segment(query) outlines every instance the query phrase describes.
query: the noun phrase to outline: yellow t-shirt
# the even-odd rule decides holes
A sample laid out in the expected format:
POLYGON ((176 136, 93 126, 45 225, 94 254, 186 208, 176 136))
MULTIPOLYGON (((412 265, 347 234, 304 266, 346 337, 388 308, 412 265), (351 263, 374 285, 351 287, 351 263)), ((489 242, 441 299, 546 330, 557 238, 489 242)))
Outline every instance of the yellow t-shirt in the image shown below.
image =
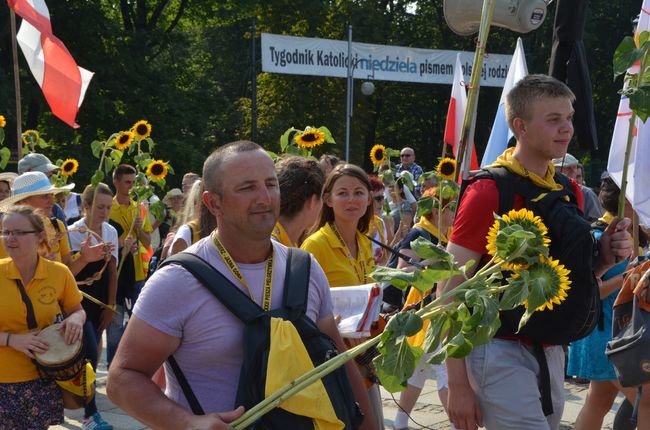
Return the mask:
POLYGON ((282 224, 278 221, 275 226, 272 232, 272 237, 278 242, 288 247, 298 247, 291 240, 288 235, 282 224))
MULTIPOLYGON (((61 263, 40 258, 33 279, 24 287, 32 303, 39 330, 51 325, 58 314, 62 313, 62 309, 71 309, 80 303, 82 298, 72 274, 68 268, 61 263)), ((29 332, 27 321, 27 311, 19 290, 14 280, 22 278, 12 259, 8 258, 0 260, 0 332, 19 334, 29 332)), ((35 366, 27 355, 3 344, 0 348, 0 383, 11 383, 28 381, 38 378, 39 374, 35 366)))
POLYGON ((347 247, 339 240, 329 224, 326 224, 304 241, 301 248, 311 253, 324 270, 331 287, 361 285, 370 282, 368 276, 374 268, 375 264, 373 259, 371 241, 364 235, 357 231, 356 237, 358 248, 357 259, 349 260, 347 247))
MULTIPOLYGON (((123 231, 119 239, 125 239, 131 227, 136 217, 140 215, 140 209, 134 200, 130 200, 129 205, 121 205, 115 196, 111 210, 110 219, 116 222, 121 226, 123 231)), ((143 264, 142 255, 141 255, 143 247, 139 247, 138 252, 133 254, 135 273, 135 281, 141 281, 145 279, 146 275, 143 264)), ((151 233, 153 230, 148 216, 143 216, 142 230, 147 233, 151 233)), ((131 231, 131 237, 137 238, 135 231, 131 231)))

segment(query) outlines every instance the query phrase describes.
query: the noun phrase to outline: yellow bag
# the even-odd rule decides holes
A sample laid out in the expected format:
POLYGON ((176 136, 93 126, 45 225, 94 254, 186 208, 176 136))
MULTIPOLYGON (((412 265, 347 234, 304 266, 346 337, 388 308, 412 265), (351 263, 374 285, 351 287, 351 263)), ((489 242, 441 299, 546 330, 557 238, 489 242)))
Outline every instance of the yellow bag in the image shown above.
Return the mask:
POLYGON ((91 363, 87 362, 85 365, 75 378, 65 381, 56 381, 62 394, 65 409, 78 409, 83 408, 87 402, 95 396, 95 386, 96 374, 92 367, 91 363), (85 397, 83 383, 85 377, 85 397))

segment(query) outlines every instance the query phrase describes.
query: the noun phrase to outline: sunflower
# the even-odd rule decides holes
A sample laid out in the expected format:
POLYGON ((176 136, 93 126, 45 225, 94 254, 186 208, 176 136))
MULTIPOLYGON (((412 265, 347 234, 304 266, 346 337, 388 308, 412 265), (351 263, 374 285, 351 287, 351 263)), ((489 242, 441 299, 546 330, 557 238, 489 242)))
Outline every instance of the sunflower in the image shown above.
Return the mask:
POLYGON ((319 130, 314 128, 310 128, 302 133, 296 135, 294 138, 295 143, 300 147, 305 148, 312 148, 321 145, 325 140, 325 134, 319 130))
POLYGON ((136 136, 140 139, 145 139, 149 137, 151 133, 152 127, 146 120, 141 120, 137 122, 136 122, 132 128, 132 129, 136 136))
POLYGON ((22 135, 23 142, 24 144, 28 144, 33 142, 37 142, 40 138, 40 137, 39 133, 35 130, 29 129, 31 130, 26 130, 22 135))
POLYGON ((157 180, 164 179, 168 172, 168 167, 167 163, 162 160, 155 160, 148 164, 146 169, 146 173, 149 178, 157 180))
POLYGON ((441 179, 446 180, 454 180, 455 176, 457 163, 455 159, 451 158, 444 158, 440 160, 440 161, 437 167, 437 171, 439 174, 441 179))
POLYGON ((6 125, 6 120, 4 116, 2 115, 0 115, 0 128, 4 128, 6 125))
POLYGON ((70 176, 75 173, 77 172, 79 164, 77 160, 70 158, 71 159, 67 159, 62 163, 61 168, 61 175, 64 176, 70 176))
POLYGON ((124 131, 120 133, 120 134, 115 140, 115 147, 120 150, 123 150, 128 148, 134 140, 135 136, 134 132, 130 131, 124 131))
POLYGON ((374 166, 378 166, 383 164, 386 160, 386 150, 385 146, 380 144, 375 144, 372 148, 370 152, 370 158, 374 166))
POLYGON ((527 309, 529 305, 528 300, 535 296, 537 297, 539 302, 543 298, 544 302, 534 309, 536 311, 553 310, 553 305, 560 305, 568 296, 567 292, 570 288, 571 282, 568 277, 570 271, 560 264, 558 260, 551 259, 553 258, 540 256, 539 263, 534 264, 528 268, 531 284, 528 299, 524 304, 527 309))
POLYGON ((525 236, 520 231, 527 232, 529 237, 524 238, 528 241, 528 246, 525 254, 506 263, 503 267, 507 269, 519 269, 527 267, 532 257, 536 257, 546 249, 550 243, 550 239, 547 237, 548 231, 542 220, 531 211, 524 208, 519 210, 512 210, 502 216, 497 218, 488 233, 486 249, 490 255, 497 255, 496 263, 507 258, 515 252, 521 242, 517 239, 525 236))

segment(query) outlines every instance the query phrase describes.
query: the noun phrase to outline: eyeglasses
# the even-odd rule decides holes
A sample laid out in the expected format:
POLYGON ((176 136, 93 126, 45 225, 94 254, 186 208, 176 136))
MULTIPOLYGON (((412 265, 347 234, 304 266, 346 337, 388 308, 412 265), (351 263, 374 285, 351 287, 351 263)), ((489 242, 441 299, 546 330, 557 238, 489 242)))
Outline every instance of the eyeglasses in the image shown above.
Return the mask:
POLYGON ((37 233, 37 231, 35 230, 2 230, 4 231, 0 231, 0 236, 4 238, 12 236, 12 235, 16 237, 20 237, 24 236, 28 234, 37 233))
POLYGON ((384 196, 383 195, 373 196, 374 201, 378 202, 382 202, 384 200, 384 196))
POLYGON ((410 157, 414 154, 400 154, 400 156, 401 158, 406 157, 410 157))

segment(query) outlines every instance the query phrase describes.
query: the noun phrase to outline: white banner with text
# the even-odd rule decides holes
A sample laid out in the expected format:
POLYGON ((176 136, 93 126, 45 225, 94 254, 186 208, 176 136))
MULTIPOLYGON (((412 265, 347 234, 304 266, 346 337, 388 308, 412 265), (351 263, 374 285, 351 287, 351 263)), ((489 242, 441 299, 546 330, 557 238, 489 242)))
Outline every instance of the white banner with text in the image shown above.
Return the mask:
MULTIPOLYGON (((365 79, 440 84, 452 84, 457 51, 424 49, 353 42, 351 52, 354 79, 365 79)), ((317 76, 324 76, 346 78, 348 63, 348 42, 328 39, 297 37, 262 33, 262 72, 317 76)), ((513 55, 486 54, 481 80, 481 86, 503 87, 513 55)), ((465 79, 469 81, 471 73, 474 53, 461 51, 461 62, 465 79)))

